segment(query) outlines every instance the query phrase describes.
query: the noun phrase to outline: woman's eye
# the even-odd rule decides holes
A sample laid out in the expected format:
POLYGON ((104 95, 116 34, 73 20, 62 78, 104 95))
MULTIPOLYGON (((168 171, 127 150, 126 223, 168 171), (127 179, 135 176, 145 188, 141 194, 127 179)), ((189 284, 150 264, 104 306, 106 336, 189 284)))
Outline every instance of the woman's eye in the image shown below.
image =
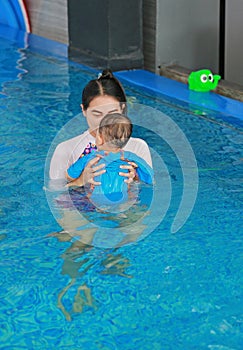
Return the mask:
POLYGON ((102 117, 102 113, 97 112, 93 112, 92 115, 96 117, 102 117))
POLYGON ((206 74, 202 74, 200 78, 200 79, 202 83, 206 83, 207 81, 207 75, 206 74))

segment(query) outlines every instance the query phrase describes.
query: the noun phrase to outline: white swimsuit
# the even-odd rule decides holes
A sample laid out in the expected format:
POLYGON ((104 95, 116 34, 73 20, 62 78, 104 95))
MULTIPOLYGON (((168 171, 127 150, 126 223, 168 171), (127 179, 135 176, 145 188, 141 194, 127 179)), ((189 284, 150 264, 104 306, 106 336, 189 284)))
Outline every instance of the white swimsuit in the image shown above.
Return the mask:
MULTIPOLYGON (((63 142, 58 145, 55 150, 52 157, 50 165, 50 169, 49 173, 50 179, 65 179, 67 169, 80 158, 89 147, 95 147, 95 138, 87 131, 82 134, 78 136, 63 142)), ((128 142, 124 148, 124 151, 132 152, 146 161, 148 165, 152 167, 152 162, 150 153, 149 148, 147 144, 144 140, 137 138, 133 138, 131 137, 128 142)))

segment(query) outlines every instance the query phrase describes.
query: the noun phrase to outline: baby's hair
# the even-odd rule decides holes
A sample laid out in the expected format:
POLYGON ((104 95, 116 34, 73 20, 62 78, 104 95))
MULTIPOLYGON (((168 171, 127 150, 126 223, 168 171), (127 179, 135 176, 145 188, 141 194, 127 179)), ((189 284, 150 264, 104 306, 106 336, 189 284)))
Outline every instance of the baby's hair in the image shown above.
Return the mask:
POLYGON ((111 114, 107 114, 101 121, 98 130, 99 134, 103 136, 105 143, 109 143, 109 145, 113 148, 117 148, 122 149, 127 143, 130 137, 131 137, 133 126, 130 119, 126 116, 122 114, 118 113, 115 113, 111 114))
POLYGON ((114 98, 120 103, 123 108, 123 113, 126 114, 126 95, 122 86, 118 79, 114 76, 111 70, 106 69, 99 75, 97 79, 92 80, 87 84, 83 90, 82 96, 82 100, 83 110, 87 110, 91 102, 95 97, 102 96, 106 95, 114 98))

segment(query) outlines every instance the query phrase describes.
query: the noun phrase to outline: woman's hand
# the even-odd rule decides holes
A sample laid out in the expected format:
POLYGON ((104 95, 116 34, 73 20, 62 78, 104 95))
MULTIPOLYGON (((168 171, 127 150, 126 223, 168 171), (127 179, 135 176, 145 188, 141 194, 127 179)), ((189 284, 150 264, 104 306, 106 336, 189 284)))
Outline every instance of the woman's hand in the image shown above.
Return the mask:
POLYGON ((94 180, 95 177, 100 175, 106 172, 105 168, 104 170, 105 165, 104 163, 97 165, 98 163, 102 158, 102 156, 98 155, 98 156, 88 162, 85 168, 80 176, 76 179, 68 179, 72 181, 67 184, 67 187, 78 186, 83 186, 87 184, 90 184, 96 186, 101 184, 101 183, 94 180))
POLYGON ((138 167, 136 163, 128 161, 128 165, 121 165, 120 168, 122 169, 126 169, 129 171, 125 173, 121 172, 119 172, 119 175, 128 178, 123 182, 130 183, 134 181, 138 180, 137 174, 136 172, 136 168, 138 167))
POLYGON ((101 184, 101 182, 98 182, 94 180, 95 177, 101 175, 107 171, 104 169, 105 165, 104 163, 97 165, 99 161, 103 158, 101 155, 98 155, 88 163, 83 172, 81 176, 83 175, 84 183, 84 185, 88 183, 96 186, 101 184))

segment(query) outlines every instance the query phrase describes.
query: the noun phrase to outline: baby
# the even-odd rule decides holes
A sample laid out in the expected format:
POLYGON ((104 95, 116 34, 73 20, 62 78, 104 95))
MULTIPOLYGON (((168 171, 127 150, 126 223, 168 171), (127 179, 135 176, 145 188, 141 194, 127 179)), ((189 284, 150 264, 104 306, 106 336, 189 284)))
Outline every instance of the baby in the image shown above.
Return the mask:
POLYGON ((91 188, 90 197, 93 201, 97 201, 108 204, 118 204, 126 200, 129 188, 128 184, 124 181, 124 177, 119 175, 121 165, 127 164, 127 162, 133 162, 135 167, 138 179, 148 184, 153 184, 153 169, 141 158, 132 152, 124 151, 123 148, 127 143, 132 133, 132 123, 128 117, 118 113, 106 115, 101 121, 96 134, 96 142, 97 150, 93 150, 88 154, 78 159, 73 165, 68 168, 67 173, 69 179, 73 179, 67 186, 79 186, 79 177, 82 173, 87 163, 92 159, 98 156, 102 158, 102 162, 105 163, 105 168, 106 172, 99 176, 97 176, 97 180, 102 184, 91 188))

